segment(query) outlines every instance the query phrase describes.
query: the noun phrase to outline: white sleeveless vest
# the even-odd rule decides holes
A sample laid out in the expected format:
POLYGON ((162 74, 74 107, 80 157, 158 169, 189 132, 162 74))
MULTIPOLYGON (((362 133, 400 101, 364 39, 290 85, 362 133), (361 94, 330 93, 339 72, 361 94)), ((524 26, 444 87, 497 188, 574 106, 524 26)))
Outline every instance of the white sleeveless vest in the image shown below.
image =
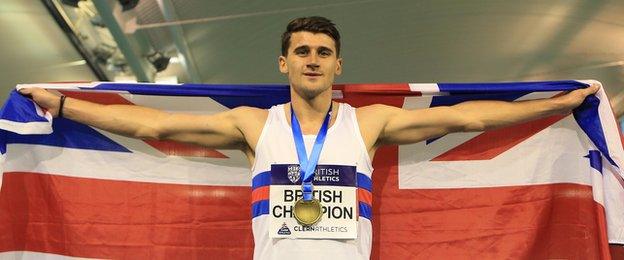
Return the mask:
MULTIPOLYGON (((269 198, 270 172, 272 164, 298 164, 297 155, 291 128, 286 118, 283 105, 273 106, 269 111, 268 117, 257 144, 255 156, 255 162, 252 168, 252 225, 255 244, 254 259, 329 259, 333 260, 346 259, 370 259, 372 239, 372 229, 370 220, 372 215, 371 196, 372 185, 371 181, 372 165, 359 130, 354 107, 341 102, 337 113, 335 123, 329 128, 318 164, 356 166, 357 176, 357 191, 359 211, 358 226, 358 238, 349 240, 269 238, 269 198)), ((315 141, 316 135, 304 135, 304 140, 308 156, 315 141)))

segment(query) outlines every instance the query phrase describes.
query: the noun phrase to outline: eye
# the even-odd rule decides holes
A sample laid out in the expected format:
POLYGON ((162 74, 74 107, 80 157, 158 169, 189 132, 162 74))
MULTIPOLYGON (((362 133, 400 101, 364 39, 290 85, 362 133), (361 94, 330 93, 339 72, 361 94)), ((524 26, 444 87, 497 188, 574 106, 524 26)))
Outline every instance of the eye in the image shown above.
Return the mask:
POLYGON ((332 55, 332 51, 325 48, 321 48, 318 53, 320 54, 318 55, 325 58, 328 57, 332 55))
POLYGON ((304 48, 299 48, 294 50, 294 53, 299 56, 304 56, 308 54, 308 50, 304 48))
POLYGON ((321 50, 319 53, 320 56, 323 57, 327 57, 331 56, 332 52, 328 50, 321 50))

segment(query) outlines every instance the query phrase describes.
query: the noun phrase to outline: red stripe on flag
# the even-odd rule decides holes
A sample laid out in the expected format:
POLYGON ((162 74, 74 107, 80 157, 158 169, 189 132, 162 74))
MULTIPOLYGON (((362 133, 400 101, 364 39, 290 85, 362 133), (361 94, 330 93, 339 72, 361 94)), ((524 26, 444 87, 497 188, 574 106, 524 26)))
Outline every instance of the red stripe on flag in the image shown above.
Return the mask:
POLYGON ((344 95, 349 95, 366 94, 379 97, 384 96, 400 95, 401 97, 408 96, 421 96, 422 94, 418 92, 411 91, 409 84, 403 83, 391 83, 389 84, 337 84, 333 85, 333 89, 342 91, 344 95))
POLYGON ((376 104, 383 104, 398 107, 403 107, 404 97, 412 95, 417 96, 422 94, 419 92, 411 92, 408 84, 354 84, 352 85, 334 85, 334 90, 341 90, 343 95, 343 99, 338 99, 335 101, 347 103, 354 107, 359 107, 376 104), (379 94, 383 92, 383 96, 379 94), (376 91, 372 91, 374 88, 376 91))
POLYGON ((64 90, 60 92, 68 97, 105 105, 121 104, 124 105, 134 105, 133 103, 122 97, 116 93, 90 92, 78 91, 64 90))
POLYGON ((477 160, 489 160, 499 155, 532 136, 555 123, 566 117, 566 115, 557 115, 538 120, 532 121, 517 125, 498 129, 485 132, 432 159, 431 161, 454 161, 477 160))
POLYGON ((254 189, 252 192, 252 197, 251 202, 252 204, 258 201, 264 200, 268 200, 269 198, 269 186, 265 186, 254 189))
MULTIPOLYGON (((596 203, 597 205, 595 209, 596 210, 597 224, 600 227, 598 236, 600 241, 608 241, 607 227, 606 220, 606 216, 604 207, 600 204, 596 203)), ((608 248, 600 248, 601 250, 601 259, 624 259, 624 257, 616 257, 610 258, 612 257, 610 253, 610 252, 612 248, 608 248)), ((620 247, 622 247, 621 244, 620 247)))
MULTIPOLYGON (((109 258, 202 258, 251 259, 253 243, 251 239, 249 188, 161 184, 98 180, 28 173, 5 173, 0 199, 0 251, 26 250, 86 257, 109 258)), ((597 210, 600 206, 592 200, 591 187, 574 184, 560 184, 495 188, 436 190, 397 190, 396 185, 396 171, 377 164, 375 189, 383 191, 375 197, 373 224, 375 230, 373 259, 410 259, 489 258, 493 259, 516 258, 540 259, 551 258, 576 259, 597 259, 604 255, 605 241, 603 216, 597 210)))
POLYGON ((230 187, 162 184, 77 178, 52 175, 14 172, 4 173, 2 188, 0 192, 0 251, 35 251, 83 257, 123 259, 142 259, 149 258, 172 259, 252 259, 253 242, 251 230, 250 187, 230 187))
POLYGON ((204 147, 196 145, 182 143, 178 142, 163 140, 141 140, 149 145, 162 152, 168 155, 178 156, 199 157, 217 158, 224 159, 229 157, 216 150, 212 149, 208 149, 204 147))

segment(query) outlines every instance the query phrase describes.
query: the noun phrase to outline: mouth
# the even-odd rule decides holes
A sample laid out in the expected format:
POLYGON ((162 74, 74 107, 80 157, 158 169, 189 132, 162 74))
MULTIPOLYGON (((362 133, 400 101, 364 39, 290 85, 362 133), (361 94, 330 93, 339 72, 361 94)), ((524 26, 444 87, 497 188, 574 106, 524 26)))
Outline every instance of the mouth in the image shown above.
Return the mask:
POLYGON ((322 76, 322 73, 314 72, 304 72, 303 75, 309 77, 318 77, 322 76))

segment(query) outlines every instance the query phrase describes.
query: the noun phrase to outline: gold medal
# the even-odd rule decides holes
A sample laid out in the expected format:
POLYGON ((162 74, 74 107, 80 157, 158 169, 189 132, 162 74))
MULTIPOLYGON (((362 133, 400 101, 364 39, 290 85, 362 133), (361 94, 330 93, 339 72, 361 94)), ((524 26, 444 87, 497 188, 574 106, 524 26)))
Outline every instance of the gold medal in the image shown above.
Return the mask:
POLYGON ((316 223, 320 220, 322 214, 321 205, 317 199, 313 199, 308 201, 304 201, 302 197, 302 199, 297 200, 294 206, 294 217, 301 225, 306 226, 310 226, 316 223))

